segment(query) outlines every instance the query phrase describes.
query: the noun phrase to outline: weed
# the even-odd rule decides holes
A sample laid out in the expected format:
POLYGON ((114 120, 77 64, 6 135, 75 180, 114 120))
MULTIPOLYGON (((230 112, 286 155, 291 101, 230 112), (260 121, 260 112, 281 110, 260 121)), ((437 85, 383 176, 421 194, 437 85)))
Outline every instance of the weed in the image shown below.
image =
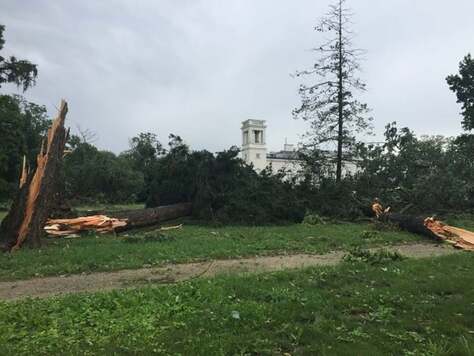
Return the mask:
POLYGON ((325 219, 320 216, 317 214, 307 213, 304 217, 302 224, 313 225, 321 225, 326 223, 325 219))
POLYGON ((344 257, 344 261, 349 262, 361 262, 368 263, 372 265, 382 265, 388 263, 388 262, 399 261, 403 259, 403 256, 397 252, 392 252, 385 249, 379 250, 372 252, 369 250, 356 247, 349 251, 344 257))
POLYGON ((151 232, 146 233, 139 235, 137 235, 127 236, 123 238, 123 242, 130 243, 159 242, 163 242, 174 241, 175 239, 173 236, 167 235, 157 231, 153 231, 151 232))
POLYGON ((376 239, 380 237, 380 235, 378 231, 373 231, 363 230, 359 236, 359 237, 363 239, 376 239))

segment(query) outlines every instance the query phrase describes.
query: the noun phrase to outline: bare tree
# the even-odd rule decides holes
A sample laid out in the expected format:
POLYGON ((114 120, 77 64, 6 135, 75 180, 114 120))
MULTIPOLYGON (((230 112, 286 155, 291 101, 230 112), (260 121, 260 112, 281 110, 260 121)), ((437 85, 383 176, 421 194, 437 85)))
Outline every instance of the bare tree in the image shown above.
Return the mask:
MULTIPOLYGON (((299 76, 308 76, 311 80, 306 84, 301 84, 299 90, 302 101, 301 106, 293 111, 294 118, 302 119, 311 123, 310 129, 306 135, 309 140, 304 147, 314 150, 322 150, 332 142, 337 142, 337 153, 335 158, 336 168, 336 181, 341 181, 343 162, 352 159, 356 140, 355 134, 370 130, 372 118, 366 116, 369 110, 366 104, 360 102, 353 97, 353 92, 365 90, 365 84, 356 76, 360 69, 359 63, 364 51, 353 47, 353 33, 351 29, 353 13, 345 6, 346 0, 339 0, 336 4, 330 6, 330 10, 315 28, 317 32, 330 34, 320 46, 312 49, 319 55, 316 62, 311 69, 295 73, 299 76)), ((331 159, 332 165, 335 159, 331 159)))

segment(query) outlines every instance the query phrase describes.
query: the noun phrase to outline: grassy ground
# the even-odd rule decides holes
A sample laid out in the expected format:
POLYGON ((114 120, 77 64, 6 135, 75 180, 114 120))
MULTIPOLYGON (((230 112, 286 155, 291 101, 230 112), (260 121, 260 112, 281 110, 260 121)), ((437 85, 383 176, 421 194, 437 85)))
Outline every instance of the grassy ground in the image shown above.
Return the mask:
POLYGON ((146 287, 134 290, 78 295, 42 300, 29 300, 13 303, 0 303, 0 343, 3 355, 32 354, 158 354, 210 355, 220 354, 363 355, 474 355, 474 316, 472 312, 474 297, 473 253, 432 259, 395 261, 375 259, 368 260, 379 263, 347 262, 332 268, 315 268, 299 271, 265 274, 242 277, 224 276, 207 280, 199 280, 163 287, 146 287))
POLYGON ((75 206, 73 209, 79 212, 94 211, 114 211, 129 210, 142 209, 145 207, 144 204, 138 203, 134 204, 103 204, 83 205, 75 206))
MULTIPOLYGON (((376 232, 367 224, 330 224, 313 226, 300 224, 284 226, 254 227, 230 226, 219 228, 185 224, 181 230, 167 231, 163 237, 156 233, 157 239, 135 243, 128 242, 132 237, 141 238, 146 233, 137 232, 128 236, 118 235, 83 236, 75 239, 48 239, 45 247, 39 250, 23 249, 11 255, 7 254, 0 254, 0 280, 9 280, 26 278, 36 276, 58 275, 96 271, 106 271, 130 268, 148 267, 170 262, 182 262, 235 257, 303 252, 312 253, 323 253, 333 250, 344 250, 356 246, 364 247, 387 244, 418 241, 423 238, 407 233, 398 231, 376 232)), ((147 236, 154 233, 146 232, 147 236)))

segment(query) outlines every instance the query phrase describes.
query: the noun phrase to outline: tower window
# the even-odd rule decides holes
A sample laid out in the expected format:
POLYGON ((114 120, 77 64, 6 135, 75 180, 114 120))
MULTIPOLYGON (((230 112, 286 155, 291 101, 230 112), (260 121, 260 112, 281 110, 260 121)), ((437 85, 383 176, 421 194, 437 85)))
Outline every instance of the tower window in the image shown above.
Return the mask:
POLYGON ((248 140, 249 142, 248 137, 248 131, 244 131, 243 134, 243 144, 247 144, 249 143, 248 140))
POLYGON ((261 143, 261 131, 257 130, 255 130, 253 131, 254 135, 254 142, 257 143, 261 143))

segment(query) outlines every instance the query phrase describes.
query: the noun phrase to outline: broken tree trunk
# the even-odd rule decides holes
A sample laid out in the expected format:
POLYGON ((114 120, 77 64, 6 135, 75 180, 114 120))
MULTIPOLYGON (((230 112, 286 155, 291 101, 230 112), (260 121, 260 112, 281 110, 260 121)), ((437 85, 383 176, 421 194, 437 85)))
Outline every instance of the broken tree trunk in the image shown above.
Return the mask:
POLYGON ((123 227, 119 227, 116 231, 121 231, 158 224, 161 222, 178 218, 190 215, 192 211, 192 203, 177 203, 179 204, 168 205, 151 208, 123 211, 111 212, 109 216, 118 219, 127 219, 127 225, 123 227))
POLYGON ((390 208, 384 209, 376 199, 372 205, 372 209, 379 221, 388 222, 397 225, 401 229, 437 240, 447 242, 458 248, 474 251, 474 233, 470 231, 450 226, 432 217, 419 217, 403 214, 391 213, 390 208))
POLYGON ((100 233, 113 232, 119 232, 152 225, 157 225, 162 222, 190 215, 192 207, 191 203, 181 203, 177 204, 153 208, 123 211, 113 212, 103 212, 99 215, 92 215, 69 219, 48 219, 45 229, 48 234, 54 236, 64 236, 74 234, 83 231, 95 231, 100 233))
POLYGON ((65 118, 68 110, 67 103, 62 99, 57 118, 53 120, 52 126, 48 129, 47 141, 43 141, 41 149, 37 156, 36 167, 30 172, 25 161, 21 173, 19 190, 9 212, 0 225, 0 246, 2 250, 11 251, 18 249, 25 243, 35 246, 41 246, 41 237, 45 223, 50 214, 57 190, 59 175, 62 164, 65 144, 69 133, 64 127, 65 118))

